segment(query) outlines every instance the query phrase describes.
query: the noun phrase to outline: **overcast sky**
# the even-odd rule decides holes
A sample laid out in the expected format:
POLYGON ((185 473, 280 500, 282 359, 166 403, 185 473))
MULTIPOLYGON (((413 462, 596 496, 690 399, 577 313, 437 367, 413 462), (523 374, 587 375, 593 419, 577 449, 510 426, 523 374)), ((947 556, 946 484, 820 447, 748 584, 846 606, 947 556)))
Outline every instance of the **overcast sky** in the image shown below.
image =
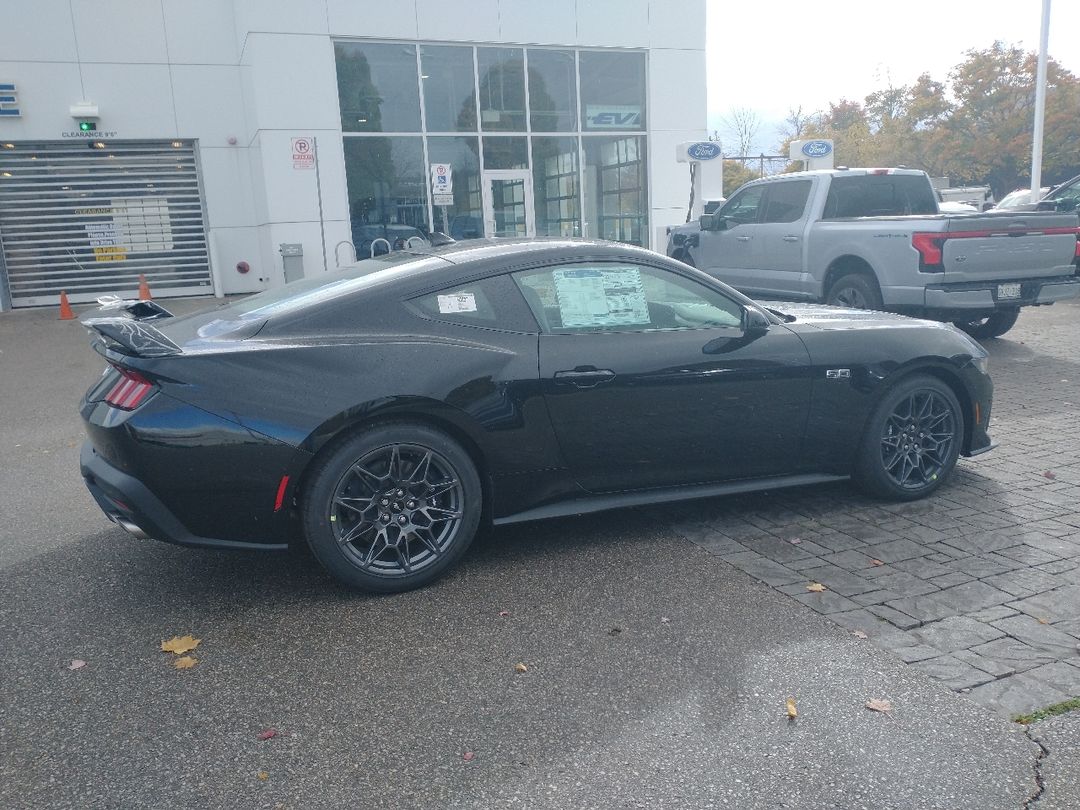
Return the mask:
MULTIPOLYGON (((802 106, 804 112, 819 110, 842 98, 860 100, 877 88, 911 83, 924 71, 942 82, 968 49, 986 49, 997 39, 1035 51, 1039 46, 1042 0, 769 0, 753 3, 742 0, 707 0, 708 103, 709 127, 724 130, 719 119, 736 106, 756 109, 763 122, 758 149, 773 149, 780 140, 775 131, 791 107, 802 106)), ((1051 0, 1049 55, 1074 73, 1080 76, 1080 0, 1051 0)))

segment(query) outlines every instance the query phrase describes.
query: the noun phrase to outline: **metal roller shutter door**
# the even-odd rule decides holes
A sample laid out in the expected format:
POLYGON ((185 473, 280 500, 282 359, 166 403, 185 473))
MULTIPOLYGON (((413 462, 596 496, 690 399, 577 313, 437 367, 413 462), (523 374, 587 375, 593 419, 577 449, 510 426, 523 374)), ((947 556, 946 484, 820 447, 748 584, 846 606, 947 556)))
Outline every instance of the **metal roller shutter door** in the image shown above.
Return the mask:
POLYGON ((155 298, 213 293, 205 230, 202 198, 194 147, 192 141, 78 141, 0 143, 0 239, 12 305, 18 307, 57 304, 61 290, 67 292, 70 302, 88 302, 108 293, 131 298, 137 293, 140 273, 145 275, 155 298))

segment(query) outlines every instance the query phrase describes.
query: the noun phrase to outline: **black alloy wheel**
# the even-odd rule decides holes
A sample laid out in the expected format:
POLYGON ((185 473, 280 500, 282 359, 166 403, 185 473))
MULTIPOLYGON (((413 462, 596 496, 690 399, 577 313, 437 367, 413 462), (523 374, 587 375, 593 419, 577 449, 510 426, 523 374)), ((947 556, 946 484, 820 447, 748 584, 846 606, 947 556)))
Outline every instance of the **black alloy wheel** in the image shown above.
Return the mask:
POLYGON ((936 378, 920 375, 902 381, 884 396, 868 423, 857 463, 857 476, 860 484, 873 494, 898 500, 911 500, 925 496, 939 487, 955 466, 964 433, 963 417, 957 399, 949 387, 936 378))
POLYGON ((337 578, 351 586, 367 590, 389 592, 412 589, 433 581, 460 557, 475 536, 481 512, 481 491, 478 475, 468 455, 447 436, 424 425, 386 425, 348 439, 321 461, 304 496, 304 519, 307 538, 317 558, 337 578))
POLYGON ((954 325, 974 338, 979 340, 1000 337, 1009 331, 1015 324, 1020 313, 1020 308, 998 309, 986 317, 964 321, 954 321, 954 325))
POLYGON ((842 306, 855 309, 874 310, 880 310, 883 305, 881 294, 875 279, 861 273, 850 273, 836 280, 830 287, 826 297, 826 303, 836 306, 842 306))

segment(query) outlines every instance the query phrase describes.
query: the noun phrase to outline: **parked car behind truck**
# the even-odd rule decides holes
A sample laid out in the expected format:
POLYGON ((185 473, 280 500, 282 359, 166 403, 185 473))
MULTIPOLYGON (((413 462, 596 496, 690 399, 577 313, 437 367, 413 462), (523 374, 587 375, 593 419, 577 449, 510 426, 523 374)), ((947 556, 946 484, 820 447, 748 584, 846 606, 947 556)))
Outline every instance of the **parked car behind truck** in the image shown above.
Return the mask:
POLYGON ((1080 282, 1074 264, 1080 252, 1080 220, 1075 212, 976 213, 942 214, 927 174, 914 169, 842 169, 786 174, 754 181, 741 187, 720 210, 692 224, 671 229, 667 254, 693 265, 751 296, 820 302, 887 311, 952 322, 979 338, 1000 336, 1013 326, 1022 307, 1047 304, 1080 296, 1080 282))

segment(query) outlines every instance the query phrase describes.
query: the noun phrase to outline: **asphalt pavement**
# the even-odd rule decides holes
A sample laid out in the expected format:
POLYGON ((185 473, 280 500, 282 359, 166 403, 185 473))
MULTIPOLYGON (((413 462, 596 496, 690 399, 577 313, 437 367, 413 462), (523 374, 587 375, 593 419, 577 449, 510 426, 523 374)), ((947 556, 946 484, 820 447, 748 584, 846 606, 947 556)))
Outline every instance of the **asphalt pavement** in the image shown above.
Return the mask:
POLYGON ((687 540, 672 528, 672 510, 636 510, 515 527, 483 537, 450 576, 423 591, 374 598, 337 587, 303 549, 283 554, 247 554, 188 550, 130 537, 103 518, 82 485, 76 460, 82 432, 74 405, 103 367, 78 324, 41 310, 0 314, 0 808, 636 807, 663 808, 1022 808, 1035 797, 1076 807, 1075 723, 1057 720, 1063 753, 1055 758, 1052 732, 1044 749, 1013 724, 687 540), (199 639, 194 667, 179 671, 160 641, 188 633, 199 639), (866 709, 869 700, 888 701, 888 713, 866 709), (792 697, 799 717, 786 715, 792 697))

